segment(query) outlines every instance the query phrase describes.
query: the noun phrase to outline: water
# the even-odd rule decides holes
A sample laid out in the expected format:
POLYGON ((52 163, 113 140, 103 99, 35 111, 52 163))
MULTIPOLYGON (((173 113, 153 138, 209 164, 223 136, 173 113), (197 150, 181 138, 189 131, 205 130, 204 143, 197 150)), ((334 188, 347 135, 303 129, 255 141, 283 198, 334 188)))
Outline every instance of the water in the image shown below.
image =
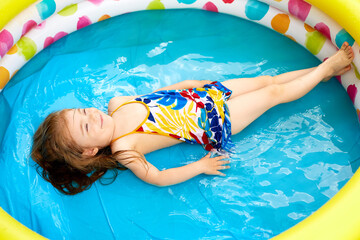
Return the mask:
MULTIPOLYGON (((330 199, 351 177, 358 166, 359 147, 355 144, 360 137, 359 126, 354 108, 345 91, 335 79, 320 84, 305 97, 289 104, 283 104, 270 110, 233 138, 238 150, 231 160, 231 168, 225 171, 226 177, 200 175, 182 184, 161 188, 149 185, 136 178, 130 171, 123 171, 113 184, 107 185, 96 183, 89 190, 75 196, 65 196, 58 193, 36 173, 33 161, 29 158, 32 136, 43 119, 52 111, 68 108, 96 107, 106 112, 108 100, 115 96, 144 94, 165 86, 187 79, 205 79, 222 81, 232 78, 273 75, 293 70, 316 66, 319 62, 305 49, 288 39, 258 25, 230 16, 193 10, 171 10, 133 13, 114 18, 83 29, 62 39, 40 53, 22 69, 0 94, 1 110, 9 114, 4 116, 4 121, 9 125, 0 129, 0 136, 4 135, 0 151, 0 205, 15 218, 30 228, 51 239, 265 239, 275 236, 304 219, 330 199)), ((182 144, 145 155, 147 160, 160 169, 182 166, 198 159, 207 154, 200 145, 182 144)))

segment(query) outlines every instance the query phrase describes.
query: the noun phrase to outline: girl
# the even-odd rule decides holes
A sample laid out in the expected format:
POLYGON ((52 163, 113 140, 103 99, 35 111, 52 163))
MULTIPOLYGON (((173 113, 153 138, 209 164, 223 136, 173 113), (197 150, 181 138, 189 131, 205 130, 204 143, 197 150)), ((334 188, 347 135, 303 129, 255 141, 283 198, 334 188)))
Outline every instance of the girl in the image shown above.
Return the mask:
POLYGON ((321 81, 347 72, 354 57, 352 48, 345 42, 339 51, 317 67, 282 74, 274 77, 262 76, 251 79, 233 79, 222 82, 217 82, 188 80, 160 89, 155 92, 140 96, 124 96, 112 98, 108 105, 108 115, 94 108, 78 109, 66 109, 49 115, 35 133, 31 157, 39 164, 38 172, 58 190, 66 194, 75 194, 85 190, 110 169, 129 169, 138 177, 146 182, 159 186, 173 185, 187 180, 199 174, 219 175, 226 176, 220 171, 229 168, 226 156, 211 157, 210 153, 196 162, 180 167, 160 171, 145 159, 144 154, 183 142, 202 144, 207 151, 214 150, 221 153, 233 151, 233 145, 230 135, 238 133, 271 107, 298 99, 305 95, 321 81))

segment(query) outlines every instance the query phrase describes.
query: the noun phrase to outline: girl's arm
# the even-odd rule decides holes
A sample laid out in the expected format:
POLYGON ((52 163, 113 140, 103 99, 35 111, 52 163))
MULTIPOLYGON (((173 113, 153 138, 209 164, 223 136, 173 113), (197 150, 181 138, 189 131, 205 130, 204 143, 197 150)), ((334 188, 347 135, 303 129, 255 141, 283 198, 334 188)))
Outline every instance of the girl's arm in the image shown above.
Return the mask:
POLYGON ((195 88, 202 87, 206 84, 208 84, 212 82, 213 81, 207 80, 184 80, 184 81, 168 86, 161 88, 155 91, 168 90, 185 89, 195 88))
POLYGON ((183 182, 203 173, 210 175, 218 175, 225 176, 220 170, 228 169, 230 167, 224 165, 230 162, 221 160, 228 157, 222 156, 211 158, 209 152, 206 156, 197 161, 181 167, 173 168, 160 171, 154 166, 145 160, 145 162, 138 160, 133 161, 127 164, 121 163, 128 168, 138 177, 144 181, 151 184, 158 186, 167 186, 172 185, 183 182))

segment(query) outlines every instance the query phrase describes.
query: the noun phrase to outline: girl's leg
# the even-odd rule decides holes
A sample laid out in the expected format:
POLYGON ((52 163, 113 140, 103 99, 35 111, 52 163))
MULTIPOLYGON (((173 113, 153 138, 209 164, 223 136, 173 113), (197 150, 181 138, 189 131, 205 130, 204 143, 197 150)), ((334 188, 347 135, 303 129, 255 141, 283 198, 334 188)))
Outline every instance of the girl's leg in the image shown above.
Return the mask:
POLYGON ((273 84, 282 84, 293 80, 310 72, 316 68, 310 68, 308 69, 299 70, 281 74, 276 76, 261 76, 253 78, 244 78, 232 79, 222 82, 223 85, 230 89, 233 89, 233 93, 230 99, 241 95, 250 92, 266 87, 273 84))
POLYGON ((346 42, 341 49, 333 56, 308 73, 293 80, 282 84, 273 84, 255 91, 244 94, 241 95, 228 100, 228 104, 232 126, 232 134, 238 133, 266 111, 272 107, 282 103, 293 101, 302 97, 315 87, 318 83, 324 79, 335 75, 339 75, 349 70, 349 66, 354 56, 351 48, 346 42))

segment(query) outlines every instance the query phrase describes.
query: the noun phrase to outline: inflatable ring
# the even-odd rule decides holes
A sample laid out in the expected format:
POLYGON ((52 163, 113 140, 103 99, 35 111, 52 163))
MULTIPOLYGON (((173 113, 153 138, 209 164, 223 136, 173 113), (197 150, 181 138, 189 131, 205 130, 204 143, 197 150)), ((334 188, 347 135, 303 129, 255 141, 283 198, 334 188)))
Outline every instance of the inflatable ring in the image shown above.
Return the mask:
MULTIPOLYGON (((186 8, 200 9, 234 15, 266 26, 290 38, 305 47, 322 61, 335 52, 346 41, 353 46, 355 54, 352 71, 348 72, 341 77, 341 83, 348 93, 359 115, 360 111, 360 95, 357 90, 360 85, 360 75, 358 70, 360 65, 360 49, 356 42, 360 42, 360 32, 357 28, 360 24, 360 2, 355 0, 310 0, 306 2, 302 0, 186 0, 124 0, 120 1, 108 0, 43 0, 35 2, 34 0, 22 1, 7 0, 0 4, 0 13, 8 9, 15 9, 0 20, 0 26, 5 26, 0 32, 0 90, 4 87, 15 73, 28 61, 40 51, 55 41, 68 34, 90 24, 125 13, 143 10, 186 8), (15 17, 23 8, 25 10, 15 17)), ((355 213, 360 212, 360 207, 358 203, 360 199, 360 172, 359 169, 343 188, 327 203, 306 219, 278 236, 274 239, 358 239, 360 235, 360 215, 355 213)), ((43 237, 23 226, 0 208, 0 239, 44 239, 43 237)))

